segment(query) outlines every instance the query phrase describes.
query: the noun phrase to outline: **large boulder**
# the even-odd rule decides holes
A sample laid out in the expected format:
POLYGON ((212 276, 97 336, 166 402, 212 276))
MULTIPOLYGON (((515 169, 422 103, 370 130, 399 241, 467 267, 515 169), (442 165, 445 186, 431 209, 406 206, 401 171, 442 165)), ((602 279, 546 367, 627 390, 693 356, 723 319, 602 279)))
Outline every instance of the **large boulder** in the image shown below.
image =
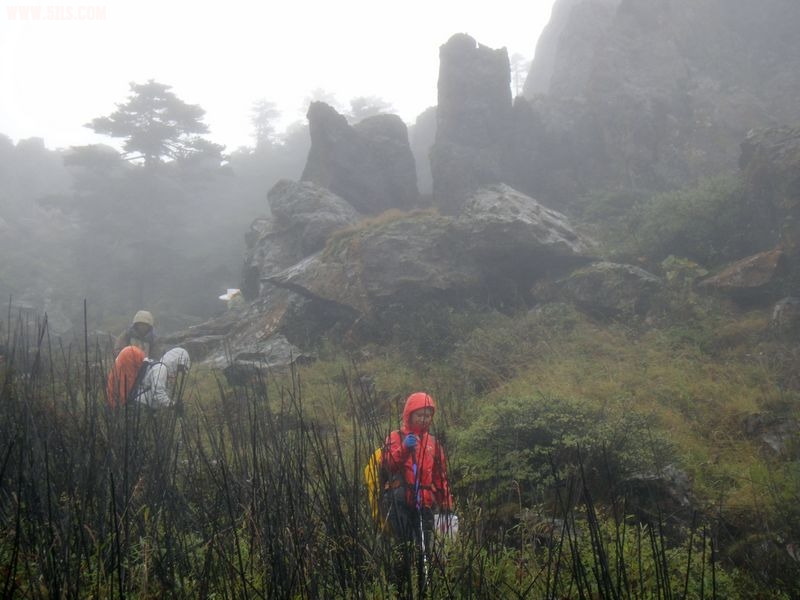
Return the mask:
POLYGON ((453 243, 481 264, 485 272, 518 272, 537 277, 551 270, 558 271, 578 257, 585 257, 590 253, 593 242, 578 233, 563 214, 548 208, 530 197, 505 184, 495 184, 479 189, 465 200, 461 215, 453 222, 453 243))
POLYGON ((343 215, 343 219, 324 218, 323 223, 347 223, 352 215, 335 196, 309 184, 280 183, 270 194, 273 219, 255 221, 260 233, 251 240, 251 267, 259 274, 260 293, 220 317, 164 338, 164 344, 186 346, 193 359, 220 367, 235 363, 248 372, 260 365, 273 365, 306 357, 299 349, 311 347, 319 338, 333 330, 343 332, 364 316, 366 323, 380 321, 383 312, 399 307, 417 308, 434 299, 456 304, 474 299, 482 302, 489 296, 502 303, 505 293, 517 301, 539 277, 568 271, 590 260, 592 242, 572 228, 565 217, 507 186, 498 185, 478 190, 467 201, 461 216, 441 216, 435 210, 391 211, 318 239, 315 226, 309 239, 326 241, 324 248, 304 257, 305 248, 317 248, 316 243, 305 247, 301 242, 317 201, 324 199, 320 213, 343 215))
POLYGON ((280 273, 265 279, 269 283, 298 293, 322 305, 333 303, 353 312, 354 316, 361 314, 374 314, 376 306, 416 299, 420 301, 432 294, 477 286, 481 275, 473 265, 454 262, 451 250, 444 241, 449 233, 450 220, 430 213, 413 213, 409 215, 397 215, 386 222, 374 223, 333 244, 323 252, 308 258, 280 273))
POLYGON ((304 311, 309 304, 307 299, 288 290, 271 287, 266 288, 258 299, 201 324, 159 338, 164 346, 181 346, 187 349, 193 361, 221 368, 234 364, 245 364, 261 368, 285 366, 308 357, 298 346, 308 347, 310 335, 317 335, 319 331, 329 329, 335 320, 319 323, 326 316, 319 311, 315 311, 316 323, 304 318, 304 311), (301 321, 305 328, 301 331, 293 325, 301 321))
POLYGON ((272 219, 267 217, 261 217, 254 220, 245 236, 245 255, 243 264, 241 289, 242 293, 247 300, 255 299, 261 292, 261 274, 279 271, 296 262, 300 257, 294 245, 284 246, 282 233, 274 228, 274 223, 272 219))
POLYGON ((279 272, 306 257, 322 249, 331 233, 359 221, 359 215, 351 205, 333 193, 310 182, 296 182, 281 179, 267 194, 272 216, 259 218, 254 221, 245 237, 246 249, 243 271, 242 290, 245 298, 252 300, 261 293, 261 278, 279 272))
POLYGON ((433 296, 464 300, 471 297, 485 297, 486 293, 499 293, 498 281, 517 294, 545 274, 568 270, 587 261, 592 242, 572 229, 565 217, 502 184, 479 190, 467 200, 464 211, 458 218, 424 211, 387 216, 341 235, 327 245, 324 251, 306 259, 283 272, 266 278, 269 283, 295 292, 320 303, 333 303, 357 314, 374 314, 389 304, 420 304, 433 296))
POLYGON ((309 182, 295 182, 288 180, 282 180, 275 184, 268 194, 268 199, 276 227, 286 234, 287 239, 292 238, 298 246, 297 251, 301 256, 307 256, 322 249, 331 233, 357 222, 361 218, 353 206, 335 194, 326 189, 309 182))
POLYGON ((349 202, 358 212, 368 215, 378 214, 392 208, 407 210, 417 205, 419 198, 414 158, 410 148, 407 127, 399 116, 386 114, 369 117, 353 126, 349 125, 345 117, 324 102, 311 102, 308 112, 311 147, 301 179, 326 188, 349 202))
POLYGON ((558 301, 572 303, 588 313, 601 316, 612 317, 627 315, 646 315, 653 305, 655 300, 664 288, 664 283, 660 278, 636 266, 609 262, 597 262, 572 272, 566 277, 550 282, 540 282, 535 287, 534 294, 539 301, 548 302, 558 301))
POLYGON ((744 258, 726 267, 716 274, 701 281, 698 285, 700 289, 716 292, 727 296, 737 301, 748 303, 774 298, 781 288, 781 277, 786 269, 786 258, 784 252, 779 249, 775 249, 744 258))
POLYGON ((480 187, 508 180, 504 169, 503 152, 508 143, 511 121, 512 103, 511 99, 509 59, 505 48, 496 50, 479 44, 467 34, 456 34, 440 48, 440 68, 438 84, 437 129, 434 145, 431 150, 431 163, 434 202, 444 214, 457 214, 469 194, 480 187))

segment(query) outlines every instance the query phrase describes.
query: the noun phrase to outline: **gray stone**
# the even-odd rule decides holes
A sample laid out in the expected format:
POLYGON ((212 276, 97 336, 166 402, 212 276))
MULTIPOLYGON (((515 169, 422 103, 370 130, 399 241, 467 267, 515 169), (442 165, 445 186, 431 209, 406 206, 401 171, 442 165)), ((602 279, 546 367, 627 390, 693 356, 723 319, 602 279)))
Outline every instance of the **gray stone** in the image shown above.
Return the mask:
POLYGON ((774 304, 771 320, 771 326, 780 332, 792 332, 800 330, 800 298, 790 296, 782 299, 774 304))
POLYGON ((464 298, 485 295, 487 290, 495 291, 498 280, 512 283, 519 289, 526 289, 544 273, 570 269, 586 261, 591 242, 570 227, 565 217, 506 186, 495 186, 477 191, 468 201, 466 209, 459 218, 420 211, 369 223, 342 236, 320 253, 307 258, 281 273, 267 278, 267 282, 300 294, 316 302, 329 302, 356 313, 373 314, 387 304, 420 304, 433 295, 464 298))
POLYGON ((210 365, 222 369, 228 368, 234 364, 239 371, 250 372, 254 369, 271 369, 285 367, 299 361, 306 361, 313 358, 310 354, 302 352, 299 348, 289 342, 286 337, 278 333, 265 340, 253 344, 240 346, 228 357, 216 355, 210 365))
POLYGON ((456 34, 440 48, 440 67, 438 87, 437 124, 435 142, 431 151, 431 168, 433 179, 433 197, 435 205, 445 214, 458 214, 467 196, 480 187, 508 180, 504 171, 503 154, 510 135, 512 103, 511 99, 509 59, 506 49, 495 50, 479 44, 467 34, 456 34))
POLYGON ((800 433, 800 423, 795 419, 783 417, 772 413, 753 413, 743 417, 741 423, 744 434, 749 438, 758 440, 767 448, 776 455, 787 454, 800 433))
POLYGON ((275 226, 288 238, 295 239, 299 244, 298 252, 303 256, 307 256, 322 249, 330 235, 335 231, 356 223, 361 217, 352 205, 328 190, 308 182, 295 182, 284 179, 275 184, 268 194, 268 199, 275 222, 275 226))
POLYGON ((698 288, 726 295, 737 301, 751 302, 771 297, 780 286, 780 278, 786 267, 786 258, 784 252, 780 249, 774 249, 744 258, 729 265, 716 274, 699 282, 698 288))
POLYGON ((662 280, 656 276, 636 266, 609 262, 597 262, 572 272, 568 277, 550 282, 545 281, 538 284, 533 291, 535 298, 545 302, 559 301, 572 303, 589 313, 602 316, 645 315, 653 304, 654 300, 664 287, 662 280))
POLYGON ((275 184, 268 194, 272 217, 255 219, 246 235, 246 252, 244 260, 242 290, 245 298, 252 300, 261 293, 261 278, 279 272, 322 248, 330 235, 334 232, 358 221, 360 217, 353 207, 332 192, 308 182, 293 182, 289 180, 282 180, 275 184))
POLYGON ((326 188, 346 200, 359 212, 366 215, 378 214, 392 208, 407 210, 417 205, 419 199, 414 158, 409 144, 407 127, 398 116, 385 114, 369 117, 351 127, 345 117, 323 102, 312 102, 308 111, 311 145, 306 165, 301 179, 326 188))

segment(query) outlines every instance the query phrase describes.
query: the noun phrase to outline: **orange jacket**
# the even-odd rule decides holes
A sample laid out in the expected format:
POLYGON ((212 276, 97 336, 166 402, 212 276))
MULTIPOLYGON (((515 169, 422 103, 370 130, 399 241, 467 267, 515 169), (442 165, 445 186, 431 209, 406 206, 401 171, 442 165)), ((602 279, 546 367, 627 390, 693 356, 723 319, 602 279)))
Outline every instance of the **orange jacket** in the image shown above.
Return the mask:
POLYGON ((406 484, 406 501, 409 506, 415 507, 417 501, 415 495, 417 480, 419 482, 420 503, 423 508, 433 508, 446 511, 452 510, 453 504, 446 473, 446 456, 438 441, 426 430, 412 430, 410 417, 412 412, 421 408, 430 407, 435 410, 434 400, 427 394, 420 392, 411 395, 407 400, 403 413, 403 429, 393 431, 386 439, 384 454, 385 467, 392 473, 402 473, 406 484), (418 439, 416 447, 412 453, 402 442, 409 433, 414 433, 418 439), (415 482, 415 464, 417 479, 415 482))
POLYGON ((108 375, 107 384, 107 397, 110 407, 123 407, 127 400, 129 392, 134 385, 141 366, 145 358, 145 352, 136 346, 127 346, 117 355, 115 362, 108 375))

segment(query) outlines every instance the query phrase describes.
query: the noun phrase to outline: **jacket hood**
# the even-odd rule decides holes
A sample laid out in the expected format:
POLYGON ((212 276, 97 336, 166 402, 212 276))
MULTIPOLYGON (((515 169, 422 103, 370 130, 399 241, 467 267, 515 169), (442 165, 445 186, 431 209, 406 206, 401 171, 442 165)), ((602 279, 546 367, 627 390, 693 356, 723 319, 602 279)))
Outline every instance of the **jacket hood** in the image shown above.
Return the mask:
POLYGON ((407 399, 403 413, 403 429, 406 431, 412 431, 410 420, 411 413, 419 409, 428 407, 432 408, 435 414, 436 407, 433 398, 425 392, 417 392, 410 395, 407 399))
POLYGON ((134 324, 139 323, 143 323, 151 326, 152 328, 154 325, 154 319, 152 315, 149 311, 141 310, 135 314, 132 323, 134 324))
POLYGON ((191 365, 191 361, 188 352, 183 348, 178 347, 170 350, 164 354, 160 361, 165 365, 170 375, 176 374, 181 367, 185 370, 188 371, 191 365))
POLYGON ((133 345, 129 345, 122 349, 117 356, 115 362, 116 368, 129 368, 135 373, 146 357, 145 352, 140 348, 133 345))

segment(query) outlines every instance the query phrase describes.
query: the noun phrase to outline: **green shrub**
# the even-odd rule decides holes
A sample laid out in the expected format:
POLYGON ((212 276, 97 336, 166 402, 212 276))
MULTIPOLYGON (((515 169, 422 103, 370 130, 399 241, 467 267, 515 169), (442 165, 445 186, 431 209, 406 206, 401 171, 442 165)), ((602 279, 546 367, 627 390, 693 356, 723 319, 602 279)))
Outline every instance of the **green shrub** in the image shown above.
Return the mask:
POLYGON ((714 266, 760 251, 773 242, 770 237, 770 225, 763 209, 750 201, 739 178, 727 176, 720 176, 702 181, 692 188, 657 195, 635 206, 629 224, 635 241, 633 250, 635 255, 648 257, 653 262, 658 262, 670 255, 684 256, 705 265, 714 266))
POLYGON ((554 485, 558 486, 582 466, 588 485, 598 490, 599 495, 609 495, 609 485, 637 472, 652 472, 655 467, 666 465, 673 457, 671 445, 652 430, 646 417, 627 411, 616 411, 578 399, 565 399, 539 395, 525 398, 506 398, 482 407, 469 428, 458 433, 457 439, 461 463, 468 465, 460 475, 461 484, 483 498, 488 506, 495 506, 500 521, 505 521, 509 514, 542 501, 554 485))

